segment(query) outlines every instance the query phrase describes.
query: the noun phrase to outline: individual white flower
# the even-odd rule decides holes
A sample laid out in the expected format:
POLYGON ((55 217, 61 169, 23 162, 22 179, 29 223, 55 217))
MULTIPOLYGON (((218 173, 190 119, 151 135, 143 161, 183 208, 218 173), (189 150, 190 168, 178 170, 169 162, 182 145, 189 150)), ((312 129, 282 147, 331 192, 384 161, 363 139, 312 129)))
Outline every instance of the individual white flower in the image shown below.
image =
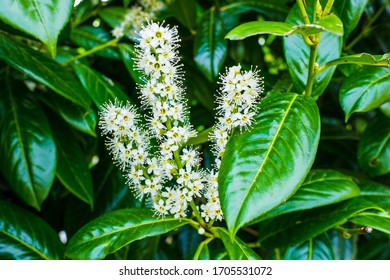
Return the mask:
POLYGON ((118 38, 123 37, 124 35, 124 26, 120 25, 122 26, 118 26, 114 28, 111 32, 113 37, 118 38))

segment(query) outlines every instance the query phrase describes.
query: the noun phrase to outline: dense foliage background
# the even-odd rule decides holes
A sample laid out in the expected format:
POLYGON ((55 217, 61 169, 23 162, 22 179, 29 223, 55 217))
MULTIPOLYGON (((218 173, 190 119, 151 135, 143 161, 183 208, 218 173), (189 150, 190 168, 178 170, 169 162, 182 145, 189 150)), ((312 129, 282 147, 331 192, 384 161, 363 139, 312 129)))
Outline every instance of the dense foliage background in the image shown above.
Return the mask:
MULTIPOLYGON (((239 63, 247 70, 256 65, 264 79, 264 98, 251 136, 281 144, 282 140, 257 133, 258 126, 286 120, 290 129, 282 130, 283 149, 267 151, 282 154, 274 164, 273 177, 246 178, 253 175, 233 174, 240 156, 235 153, 249 144, 250 137, 238 137, 229 143, 220 183, 226 222, 217 223, 216 239, 205 239, 185 221, 168 221, 148 216, 144 210, 127 211, 144 206, 131 193, 121 172, 113 164, 97 125, 99 108, 104 102, 115 99, 128 100, 139 106, 137 83, 142 83, 139 72, 134 70, 134 38, 131 34, 118 39, 112 37, 111 30, 119 25, 128 10, 137 7, 147 8, 136 1, 126 0, 101 1, 84 0, 76 5, 73 0, 20 1, 2 0, 0 13, 0 259, 54 259, 77 258, 136 259, 240 259, 260 257, 266 259, 390 259, 390 77, 389 60, 390 8, 388 0, 335 0, 331 16, 311 27, 291 28, 304 23, 296 2, 291 0, 214 0, 174 0, 165 2, 167 7, 154 14, 156 19, 178 27, 181 43, 179 50, 184 65, 186 94, 190 108, 191 123, 201 134, 191 142, 199 146, 204 155, 203 164, 208 168, 213 161, 207 134, 215 119, 214 101, 218 83, 218 73, 228 67, 239 63), (238 202, 229 198, 229 193, 242 182, 252 179, 265 188, 266 198, 251 192, 253 200, 242 203, 244 212, 251 216, 249 220, 229 211, 238 202), (316 64, 311 64, 316 75, 310 88, 310 106, 306 104, 307 85, 310 51, 303 38, 310 40, 320 32, 316 64), (298 100, 292 109, 310 124, 300 129, 299 119, 285 118, 289 108, 281 109, 281 116, 268 114, 268 109, 294 99, 298 100), (262 28, 256 23, 245 30, 230 31, 244 23, 257 20, 289 23, 284 26, 269 24, 262 28), (137 233, 126 227, 138 219, 150 219, 150 228, 141 223, 137 233), (313 160, 302 158, 293 148, 313 151, 313 160), (316 120, 318 106, 322 132, 316 136, 316 120), (112 234, 115 228, 123 229, 119 235, 112 234), (271 96, 285 94, 281 101, 271 96), (107 232, 104 240, 96 237, 107 232)), ((255 149, 248 159, 262 166, 261 152, 255 149)), ((313 20, 315 1, 306 0, 309 19, 313 20)), ((320 1, 324 10, 329 1, 320 1)))

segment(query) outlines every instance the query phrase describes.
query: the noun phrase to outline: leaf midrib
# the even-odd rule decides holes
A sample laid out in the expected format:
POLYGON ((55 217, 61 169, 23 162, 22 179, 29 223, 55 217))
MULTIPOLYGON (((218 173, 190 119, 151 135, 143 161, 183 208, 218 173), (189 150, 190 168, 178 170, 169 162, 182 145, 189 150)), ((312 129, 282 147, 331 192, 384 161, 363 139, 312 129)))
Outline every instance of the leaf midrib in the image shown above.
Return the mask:
MULTIPOLYGON (((281 129, 283 126, 294 102, 297 98, 298 96, 297 94, 293 96, 293 97, 289 104, 285 113, 274 136, 266 154, 263 161, 260 166, 255 175, 251 185, 248 189, 246 193, 238 211, 237 217, 239 216, 245 203, 245 202, 248 198, 248 197, 255 185, 255 183, 264 166, 265 163, 269 157, 269 155, 273 149, 275 144, 276 139, 277 139, 281 129)), ((236 218, 234 226, 236 227, 238 222, 238 218, 237 220, 236 218)))

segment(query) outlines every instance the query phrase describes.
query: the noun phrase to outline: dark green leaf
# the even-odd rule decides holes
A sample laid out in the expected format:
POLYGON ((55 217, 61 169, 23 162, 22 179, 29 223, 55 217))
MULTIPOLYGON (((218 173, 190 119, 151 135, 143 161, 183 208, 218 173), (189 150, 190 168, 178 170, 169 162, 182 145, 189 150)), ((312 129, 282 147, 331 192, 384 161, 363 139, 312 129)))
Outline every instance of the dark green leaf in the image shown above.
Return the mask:
POLYGON ((350 260, 355 259, 355 258, 357 251, 357 246, 358 236, 354 235, 349 238, 345 238, 342 233, 341 233, 337 231, 333 230, 328 232, 332 245, 334 254, 336 260, 350 260))
POLYGON ((289 247, 286 251, 284 258, 286 260, 335 260, 334 254, 331 243, 327 235, 321 235, 313 239, 309 239, 309 240, 289 247))
POLYGON ((0 119, 0 168, 9 185, 25 203, 39 210, 43 201, 45 200, 51 188, 55 176, 56 158, 56 146, 46 117, 38 103, 30 96, 27 88, 12 86, 9 81, 0 81, 2 91, 0 91, 0 113, 2 117, 0 119))
POLYGON ((390 234, 390 214, 386 214, 366 213, 362 213, 350 219, 351 222, 356 224, 368 227, 371 227, 377 230, 381 231, 385 233, 390 234))
POLYGON ((95 129, 97 124, 97 115, 92 107, 85 109, 82 107, 73 103, 72 103, 58 95, 53 95, 48 102, 52 103, 51 106, 55 112, 59 114, 65 122, 66 122, 74 128, 85 133, 90 135, 96 137, 95 129))
POLYGON ((184 83, 187 90, 186 92, 195 99, 199 101, 204 107, 211 111, 215 110, 214 109, 214 94, 215 90, 214 89, 215 85, 209 81, 195 69, 191 67, 187 67, 189 68, 185 68, 186 75, 186 79, 184 83))
POLYGON ((92 99, 98 108, 101 108, 102 105, 110 100, 126 101, 128 99, 126 95, 117 84, 116 84, 110 79, 95 70, 92 69, 86 65, 78 62, 72 64, 75 71, 85 89, 89 94, 92 99))
POLYGON ((233 238, 230 236, 228 231, 224 228, 221 228, 217 227, 213 230, 215 230, 221 239, 224 244, 226 250, 231 260, 260 260, 261 258, 250 248, 240 239, 237 237, 233 237, 233 238))
POLYGON ((381 209, 371 202, 361 198, 355 198, 342 202, 335 205, 331 205, 310 210, 292 213, 281 216, 262 222, 259 226, 259 231, 260 241, 264 246, 278 247, 282 247, 303 242, 308 240, 332 228, 345 223, 350 218, 359 213, 369 209, 375 209, 381 211, 381 209))
POLYGON ((76 27, 90 17, 94 11, 94 8, 100 3, 96 1, 82 1, 73 9, 72 22, 71 20, 72 27, 76 27))
POLYGON ((63 185, 73 194, 83 201, 89 204, 93 210, 94 203, 93 196, 92 178, 83 152, 75 137, 72 137, 72 131, 65 126, 61 125, 58 125, 62 123, 55 122, 57 123, 52 125, 54 136, 57 146, 57 164, 56 175, 63 185))
MULTIPOLYGON (((109 33, 104 29, 100 27, 86 26, 82 26, 72 30, 71 37, 72 41, 81 46, 87 49, 91 49, 97 46, 99 46, 113 39, 110 33, 109 33)), ((107 47, 95 53, 105 58, 116 59, 120 59, 119 55, 115 49, 107 47)))
POLYGON ((361 190, 361 196, 364 196, 364 199, 368 200, 374 203, 379 207, 383 208, 386 211, 390 213, 390 187, 388 186, 383 185, 373 181, 364 180, 360 180, 359 182, 359 186, 361 190))
POLYGON ((122 59, 127 69, 134 81, 138 84, 144 84, 144 82, 141 78, 141 73, 135 70, 134 67, 134 60, 133 58, 135 57, 134 46, 129 44, 122 44, 122 43, 118 45, 122 59))
POLYGON ((0 9, 0 19, 10 25, 26 33, 31 35, 46 44, 53 57, 56 55, 56 47, 58 36, 70 17, 73 6, 74 0, 48 0, 44 1, 34 0, 21 0, 17 1, 11 0, 2 0, 2 9, 0 9))
POLYGON ((308 175, 296 193, 289 199, 260 218, 260 220, 287 213, 302 210, 309 209, 339 202, 359 195, 360 190, 352 178, 334 170, 312 170, 308 175))
POLYGON ((44 221, 30 212, 25 210, 6 201, 0 201, 0 259, 20 259, 27 260, 45 259, 47 260, 62 259, 64 249, 55 231, 44 221))
POLYGON ((345 113, 345 120, 347 121, 353 112, 365 112, 377 108, 384 103, 390 100, 390 69, 376 68, 362 69, 352 74, 343 84, 340 90, 340 97, 339 97, 341 106, 345 113))
POLYGON ((107 255, 115 252, 124 246, 129 244, 133 241, 152 236, 160 235, 175 229, 189 223, 189 219, 176 219, 169 217, 163 218, 156 216, 152 210, 148 209, 134 209, 123 209, 108 213, 94 220, 87 224, 77 232, 73 238, 69 241, 66 253, 67 256, 73 259, 102 259, 107 255))
POLYGON ((364 170, 373 175, 382 175, 386 174, 390 172, 390 119, 383 115, 379 115, 373 122, 369 124, 367 129, 362 135, 358 147, 358 160, 359 164, 364 170))
POLYGON ((27 47, 8 38, 4 35, 0 33, 0 58, 8 63, 15 68, 21 71, 40 83, 42 83, 67 99, 85 108, 89 108, 90 101, 89 97, 80 84, 70 72, 59 64, 39 52, 27 47))
POLYGON ((182 24, 189 29, 191 33, 195 33, 196 20, 196 16, 197 4, 195 0, 175 0, 169 7, 169 8, 176 19, 182 24))
POLYGON ((197 249, 193 257, 193 260, 210 260, 210 255, 208 247, 209 240, 204 240, 206 241, 201 242, 197 248, 197 249))
MULTIPOLYGON (((299 35, 291 35, 291 36, 283 38, 284 42, 284 52, 289 71, 292 78, 295 89, 300 93, 304 91, 307 80, 308 72, 308 65, 310 53, 310 48, 299 35)), ((342 37, 327 32, 321 33, 321 35, 317 53, 316 61, 320 67, 329 61, 340 57, 342 42, 342 37)), ((315 76, 312 95, 316 98, 322 94, 331 80, 335 67, 331 67, 315 76)), ((299 25, 303 24, 302 18, 296 4, 291 10, 286 20, 287 23, 294 25, 299 25)), ((311 15, 312 11, 309 9, 307 14, 311 15)))
POLYGON ((207 11, 201 20, 195 40, 194 46, 195 50, 195 61, 197 66, 206 77, 211 81, 215 79, 220 71, 226 57, 227 49, 227 44, 224 39, 225 33, 222 20, 218 11, 213 7, 208 11, 207 11))
POLYGON ((123 21, 128 10, 120 7, 109 7, 102 9, 99 11, 99 15, 109 26, 113 28, 121 26, 121 24, 123 21))
POLYGON ((289 198, 299 187, 308 173, 316 155, 320 132, 320 124, 318 108, 313 99, 292 93, 270 95, 263 99, 259 107, 259 112, 251 129, 233 137, 228 142, 219 174, 219 187, 221 204, 230 233, 234 235, 240 227, 248 224, 289 198))
POLYGON ((334 6, 338 13, 341 20, 342 20, 344 27, 344 36, 347 37, 353 30, 357 25, 364 11, 365 7, 368 2, 368 0, 346 0, 342 1, 336 1, 334 2, 334 6))
POLYGON ((226 36, 227 39, 235 40, 239 40, 251 36, 263 34, 270 34, 280 36, 288 36, 294 34, 300 34, 303 36, 312 35, 320 32, 325 31, 341 36, 343 33, 342 24, 340 20, 336 15, 332 14, 319 20, 318 24, 308 24, 294 25, 286 22, 266 21, 256 21, 245 23, 237 27, 228 33, 226 36))

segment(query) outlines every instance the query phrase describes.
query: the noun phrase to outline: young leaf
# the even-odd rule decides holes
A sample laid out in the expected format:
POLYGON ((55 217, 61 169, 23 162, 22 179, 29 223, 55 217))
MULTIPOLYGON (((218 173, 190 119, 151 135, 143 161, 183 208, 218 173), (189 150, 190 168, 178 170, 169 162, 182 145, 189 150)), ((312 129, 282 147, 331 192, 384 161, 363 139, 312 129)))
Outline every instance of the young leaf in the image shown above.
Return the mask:
POLYGON ((385 233, 390 234, 390 214, 386 214, 366 213, 362 213, 350 219, 351 222, 362 226, 371 227, 377 230, 381 231, 385 233))
POLYGON ((42 202, 45 200, 50 191, 55 176, 56 158, 56 146, 46 117, 36 100, 30 97, 26 88, 13 86, 9 81, 0 81, 2 91, 0 91, 0 112, 2 115, 0 119, 0 168, 9 185, 26 204, 40 210, 42 202))
POLYGON ((353 198, 349 200, 341 202, 337 204, 299 212, 287 214, 261 223, 259 226, 259 230, 260 242, 265 246, 278 247, 278 248, 306 241, 318 235, 327 231, 332 228, 345 223, 349 219, 357 214, 366 210, 373 209, 381 211, 382 209, 370 201, 360 198, 353 198))
POLYGON ((102 259, 107 255, 115 252, 124 246, 129 244, 133 241, 152 236, 160 235, 168 232, 191 222, 191 220, 185 219, 175 219, 171 217, 162 218, 155 215, 153 211, 149 209, 141 209, 133 208, 131 209, 123 209, 108 213, 88 223, 77 232, 69 242, 67 247, 66 254, 69 258, 76 259, 102 259))
POLYGON ((287 213, 301 210, 310 209, 336 203, 359 195, 360 190, 351 177, 334 170, 323 170, 320 169, 316 170, 312 170, 308 175, 296 193, 289 199, 260 218, 259 220, 263 220, 275 216, 287 213))
MULTIPOLYGON (((289 71, 292 78, 295 89, 300 93, 304 91, 307 80, 308 72, 308 65, 310 53, 310 48, 299 35, 293 35, 288 37, 284 37, 284 52, 289 71)), ((342 37, 328 32, 323 32, 321 35, 317 53, 316 62, 320 66, 329 61, 340 57, 342 44, 342 37)), ((330 81, 335 70, 335 66, 327 69, 315 76, 312 95, 315 98, 317 98, 323 93, 330 81)), ((300 12, 296 4, 291 10, 286 20, 287 23, 294 25, 301 25, 303 22, 300 12)), ((308 9, 308 13, 310 16, 313 12, 308 9)))
MULTIPOLYGON (((97 46, 104 44, 113 39, 110 33, 109 33, 104 29, 100 27, 87 26, 84 26, 73 29, 71 35, 71 40, 77 44, 87 49, 91 49, 97 46)), ((95 53, 96 54, 107 58, 120 60, 120 56, 115 49, 107 47, 95 53)))
POLYGON ((334 3, 334 7, 338 13, 341 20, 342 20, 344 27, 344 36, 347 37, 353 30, 357 25, 361 17, 368 2, 368 0, 345 0, 343 1, 335 1, 334 3))
POLYGON ((12 66, 39 82, 47 86, 60 95, 73 102, 85 108, 88 108, 90 103, 90 99, 80 84, 70 72, 62 66, 44 55, 40 52, 34 50, 20 43, 14 41, 8 38, 4 35, 0 33, 0 59, 8 63, 12 66))
POLYGON ((333 250, 332 245, 327 235, 324 234, 317 237, 301 243, 288 247, 285 254, 284 259, 287 260, 334 260, 335 258, 333 250))
POLYGON ((47 46, 53 57, 56 57, 56 45, 59 34, 67 22, 72 12, 74 0, 48 0, 44 1, 32 0, 21 0, 17 1, 11 0, 2 0, 2 7, 0 10, 0 19, 6 23, 40 40, 47 46))
POLYGON ((71 137, 72 133, 73 132, 63 125, 59 126, 57 121, 52 127, 57 148, 57 157, 58 161, 56 171, 56 175, 63 185, 73 194, 83 201, 89 204, 92 210, 94 205, 93 196, 93 188, 91 175, 83 152, 77 142, 76 138, 71 137))
POLYGON ((234 236, 239 228, 250 223, 287 199, 298 189, 309 171, 315 157, 320 133, 320 120, 317 106, 312 98, 291 93, 270 95, 263 99, 259 107, 259 112, 251 129, 239 135, 233 136, 228 142, 219 174, 219 185, 221 204, 230 233, 234 236))
POLYGON ((390 119, 380 114, 368 127, 366 131, 362 135, 358 147, 358 161, 361 167, 366 171, 371 174, 375 176, 382 175, 386 174, 390 172, 390 119))
POLYGON ((225 33, 222 20, 219 13, 214 6, 208 11, 207 11, 201 20, 195 40, 194 46, 195 48, 195 61, 197 66, 206 77, 211 81, 215 79, 220 71, 226 57, 227 49, 227 44, 224 39, 225 33))
POLYGON ((72 65, 77 75, 85 89, 89 94, 92 99, 98 108, 99 108, 107 101, 116 99, 120 101, 124 101, 128 100, 126 94, 122 91, 120 87, 111 80, 102 74, 92 69, 86 65, 79 62, 72 63, 72 65))
POLYGON ((347 121, 352 114, 356 112, 365 112, 377 108, 384 103, 390 100, 390 68, 385 69, 381 68, 370 68, 366 69, 362 69, 353 73, 350 77, 346 79, 341 88, 339 98, 341 106, 345 114, 345 121, 347 121))
POLYGON ((43 220, 30 212, 25 210, 6 201, 0 201, 0 259, 12 259, 16 260, 20 259, 27 260, 54 260, 63 258, 64 249, 55 231, 43 220))
POLYGON ((218 234, 224 244, 226 250, 231 260, 260 260, 261 258, 250 248, 240 239, 237 237, 232 237, 230 236, 228 231, 224 228, 217 227, 215 230, 218 234))

